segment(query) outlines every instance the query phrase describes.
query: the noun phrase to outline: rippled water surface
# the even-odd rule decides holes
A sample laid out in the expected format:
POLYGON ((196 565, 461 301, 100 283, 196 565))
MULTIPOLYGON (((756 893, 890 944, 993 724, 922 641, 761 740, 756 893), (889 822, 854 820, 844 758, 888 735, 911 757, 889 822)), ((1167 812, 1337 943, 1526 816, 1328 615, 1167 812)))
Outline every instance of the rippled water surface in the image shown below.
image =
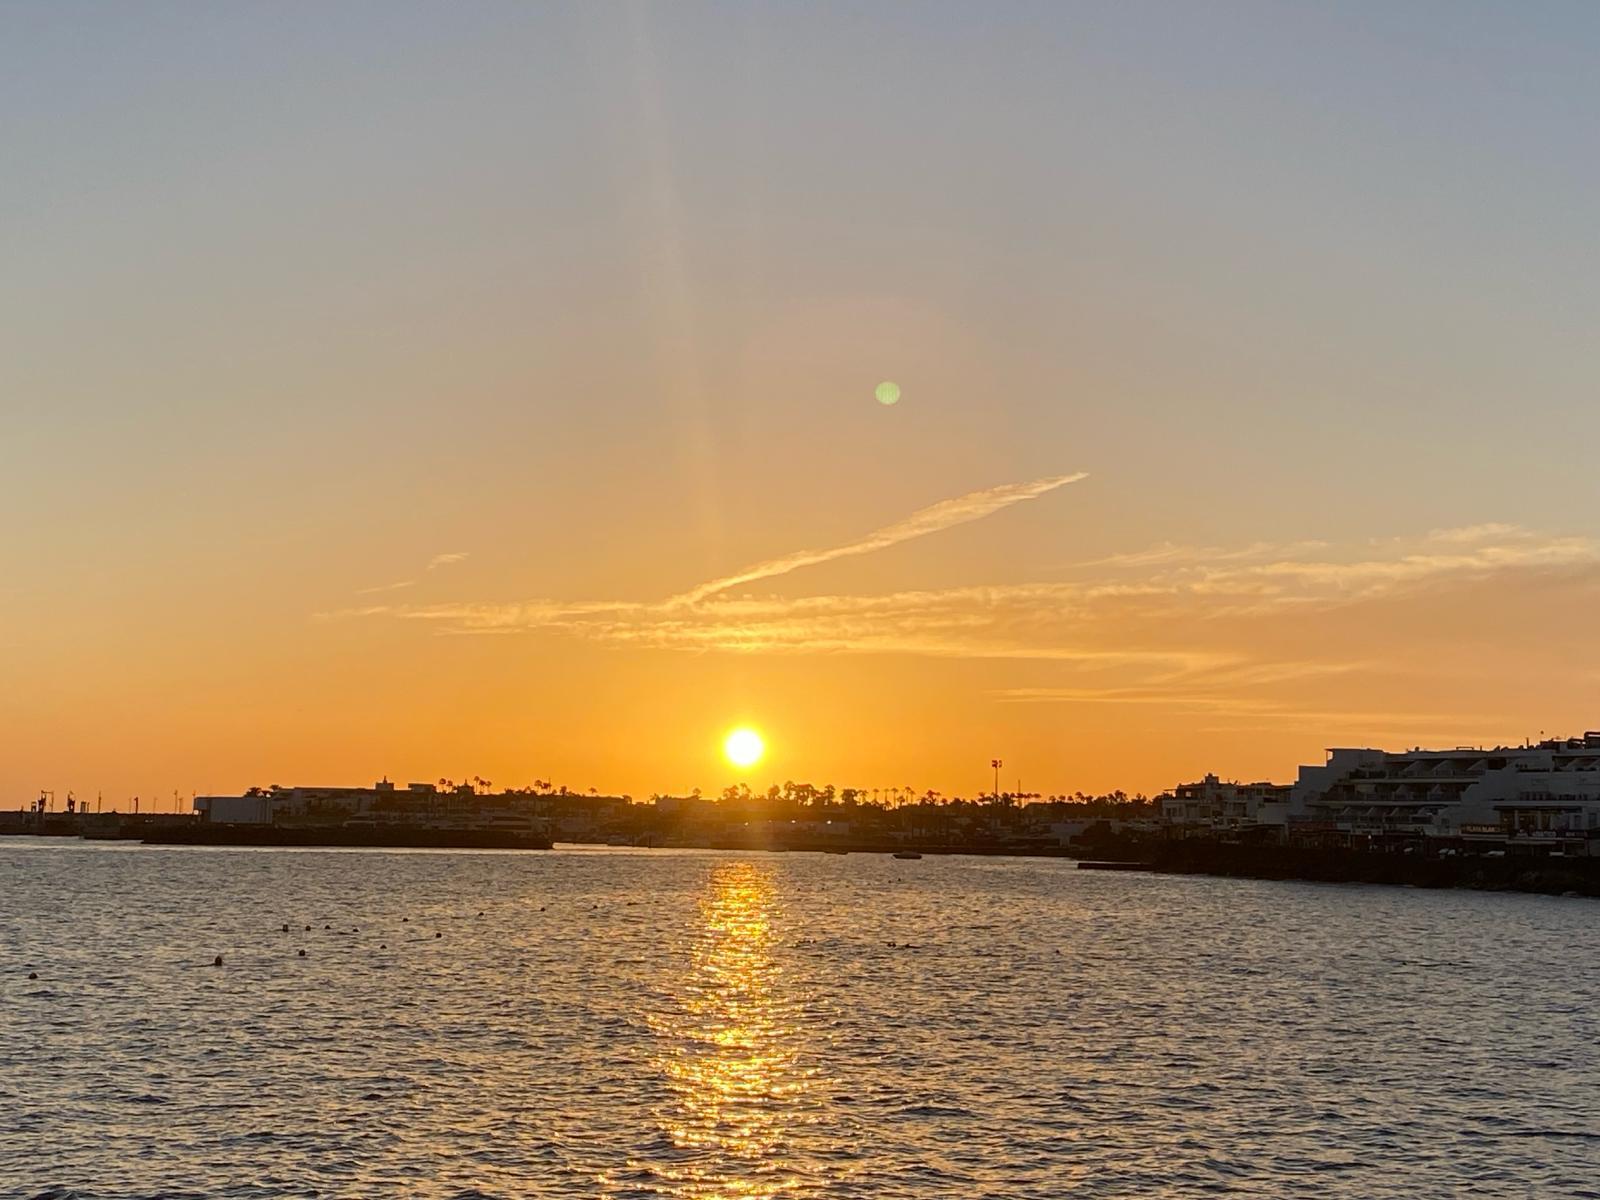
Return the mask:
POLYGON ((1595 901, 1077 872, 1067 861, 573 850, 515 853, 169 849, 12 839, 0 843, 0 1196, 976 1197, 1146 1196, 1497 1197, 1600 1196, 1600 908, 1595 901))

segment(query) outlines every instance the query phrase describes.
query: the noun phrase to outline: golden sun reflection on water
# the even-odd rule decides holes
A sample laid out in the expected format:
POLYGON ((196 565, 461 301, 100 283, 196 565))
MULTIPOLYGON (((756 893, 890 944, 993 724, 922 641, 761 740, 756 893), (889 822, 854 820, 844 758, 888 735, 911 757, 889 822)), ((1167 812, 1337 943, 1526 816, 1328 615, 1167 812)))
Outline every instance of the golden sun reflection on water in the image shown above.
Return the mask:
POLYGON ((747 862, 727 862, 714 868, 698 907, 700 916, 678 1010, 663 1015, 655 1025, 663 1048, 657 1062, 673 1101, 657 1114, 663 1133, 672 1140, 677 1160, 668 1174, 677 1195, 697 1198, 770 1197, 794 1190, 801 1181, 785 1164, 790 1136, 806 1118, 810 1073, 796 1061, 802 1041, 798 1007, 773 952, 779 901, 771 872, 747 862))

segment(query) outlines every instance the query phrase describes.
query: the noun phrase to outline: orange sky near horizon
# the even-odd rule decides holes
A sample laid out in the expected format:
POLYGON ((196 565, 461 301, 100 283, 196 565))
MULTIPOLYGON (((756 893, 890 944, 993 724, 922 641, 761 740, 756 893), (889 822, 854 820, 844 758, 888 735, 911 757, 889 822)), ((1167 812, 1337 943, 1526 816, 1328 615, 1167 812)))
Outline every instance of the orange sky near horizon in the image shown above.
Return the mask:
POLYGON ((43 788, 123 805, 262 785, 483 778, 635 795, 791 780, 972 795, 1001 784, 1038 792, 1161 790, 1203 774, 1284 780, 1331 745, 1483 744, 1600 727, 1593 327, 1600 311, 1592 122, 1594 16, 1574 12, 1535 30, 1504 15, 1362 6, 1346 12, 1125 6, 451 6, 404 4, 287 11, 41 6, 0 12, 5 279, 0 282, 0 808, 27 805, 43 788), (762 730, 768 756, 746 773, 723 760, 722 738, 739 723, 762 730))

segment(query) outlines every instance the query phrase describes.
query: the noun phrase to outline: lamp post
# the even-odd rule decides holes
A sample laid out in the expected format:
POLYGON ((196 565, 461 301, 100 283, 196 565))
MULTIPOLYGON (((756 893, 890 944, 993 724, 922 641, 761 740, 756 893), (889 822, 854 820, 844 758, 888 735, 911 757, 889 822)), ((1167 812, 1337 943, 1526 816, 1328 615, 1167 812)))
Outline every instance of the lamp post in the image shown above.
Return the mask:
POLYGON ((995 801, 998 805, 999 799, 999 772, 1003 764, 1002 759, 996 758, 991 760, 991 765, 994 771, 994 793, 995 801))

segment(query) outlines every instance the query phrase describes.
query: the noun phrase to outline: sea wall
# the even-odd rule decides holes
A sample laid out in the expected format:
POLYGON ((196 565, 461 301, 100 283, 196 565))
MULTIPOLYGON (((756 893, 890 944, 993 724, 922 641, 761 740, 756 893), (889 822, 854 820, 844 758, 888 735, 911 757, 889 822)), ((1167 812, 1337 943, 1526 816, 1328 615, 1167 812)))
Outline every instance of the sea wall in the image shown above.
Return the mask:
POLYGON ((1600 897, 1600 858, 1525 856, 1488 857, 1471 855, 1431 857, 1409 854, 1262 845, 1254 846, 1194 840, 1162 843, 1151 848, 1146 858, 1153 871, 1175 874, 1201 874, 1262 879, 1370 883, 1435 888, 1461 888, 1600 897))

